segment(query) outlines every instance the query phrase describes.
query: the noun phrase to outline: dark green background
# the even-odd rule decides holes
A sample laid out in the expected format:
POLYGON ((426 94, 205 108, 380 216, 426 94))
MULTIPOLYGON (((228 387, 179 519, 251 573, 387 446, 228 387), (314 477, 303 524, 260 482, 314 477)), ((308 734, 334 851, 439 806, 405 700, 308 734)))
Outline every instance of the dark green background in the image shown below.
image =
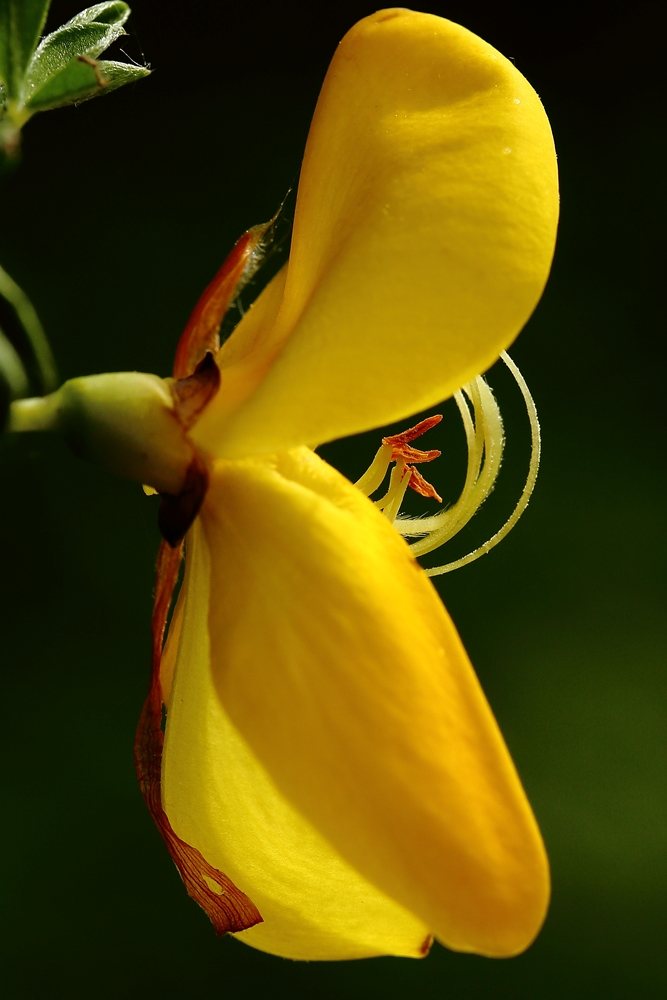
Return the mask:
MULTIPOLYGON (((205 917, 188 898, 142 804, 132 770, 132 736, 147 684, 156 505, 138 487, 76 462, 59 441, 40 436, 5 441, 0 452, 2 577, 1 985, 13 999, 57 996, 115 998, 232 996, 521 998, 653 998, 667 991, 667 682, 665 666, 664 349, 658 326, 664 276, 657 256, 664 239, 664 155, 657 130, 664 99, 658 89, 657 4, 582 3, 573 16, 554 4, 476 2, 426 5, 478 32, 514 59, 540 92, 552 120, 562 172, 563 216, 556 262, 545 297, 513 351, 535 394, 544 428, 544 461, 536 495, 517 531, 491 555, 438 583, 494 707, 543 828, 553 867, 553 903, 545 928, 528 954, 506 962, 457 955, 437 946, 426 961, 383 959, 337 964, 292 964, 215 937, 205 917)), ((0 261, 31 296, 48 330, 63 377, 117 369, 169 372, 175 342, 201 289, 242 230, 271 216, 295 177, 319 83, 337 40, 373 3, 191 4, 180 19, 177 5, 137 0, 125 50, 140 61, 142 48, 156 70, 152 78, 97 102, 40 116, 26 128, 24 164, 0 186, 0 261)), ((509 443, 504 484, 449 558, 484 539, 511 507, 526 456, 526 429, 508 379, 492 375, 508 417, 509 443)), ((453 500, 461 465, 460 434, 448 409, 441 486, 453 500)), ((377 434, 326 453, 352 473, 371 458, 377 434)), ((77 11, 77 3, 54 3, 51 27, 77 11)))

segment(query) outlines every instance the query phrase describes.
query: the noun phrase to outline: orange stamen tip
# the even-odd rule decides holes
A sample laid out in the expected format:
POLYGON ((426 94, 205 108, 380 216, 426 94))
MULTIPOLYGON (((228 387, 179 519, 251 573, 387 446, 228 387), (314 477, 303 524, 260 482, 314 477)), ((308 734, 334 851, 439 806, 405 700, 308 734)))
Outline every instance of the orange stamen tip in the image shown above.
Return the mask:
POLYGON ((382 444, 392 448, 392 461, 397 461, 400 457, 407 462, 419 463, 431 461, 440 456, 441 452, 437 450, 423 451, 410 447, 409 443, 439 423, 442 419, 442 415, 437 414, 425 419, 414 426, 399 434, 382 438, 382 444))
POLYGON ((442 415, 436 414, 420 422, 416 425, 399 434, 387 437, 383 439, 383 443, 391 446, 402 445, 414 440, 430 429, 438 424, 442 419, 442 415))
POLYGON ((432 461, 441 456, 441 451, 437 450, 422 451, 414 448, 409 445, 392 448, 392 462, 400 458, 409 463, 422 463, 432 461))
POLYGON ((410 473, 409 487, 422 496, 435 499, 442 504, 442 499, 433 486, 425 480, 418 470, 411 466, 406 467, 410 473))

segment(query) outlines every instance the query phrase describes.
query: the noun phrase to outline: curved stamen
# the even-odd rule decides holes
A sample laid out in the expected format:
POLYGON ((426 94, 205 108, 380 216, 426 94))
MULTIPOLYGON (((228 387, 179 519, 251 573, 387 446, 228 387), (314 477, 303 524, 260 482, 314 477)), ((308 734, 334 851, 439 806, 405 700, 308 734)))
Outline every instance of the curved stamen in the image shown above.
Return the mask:
POLYGON ((414 525, 420 535, 426 530, 426 536, 411 545, 411 549, 416 556, 426 554, 448 541, 468 523, 493 489, 500 467, 504 446, 504 430, 499 408, 489 387, 482 377, 478 377, 462 389, 473 406, 475 422, 473 447, 469 451, 468 471, 462 494, 454 506, 428 519, 404 519, 395 524, 400 533, 410 535, 414 525))
POLYGON ((516 380, 524 400, 531 427, 531 455, 527 479, 518 502, 511 515, 502 527, 486 542, 463 557, 447 564, 425 570, 428 576, 442 575, 468 564, 491 550, 512 530, 527 507, 535 485, 539 467, 541 451, 541 438, 539 421, 535 404, 526 382, 517 366, 504 350, 500 356, 516 380))
MULTIPOLYGON (((409 546, 416 557, 428 553, 448 541, 468 523, 493 490, 501 465, 504 448, 504 428, 500 411, 492 392, 483 377, 478 376, 453 395, 463 422, 468 452, 466 477, 460 497, 453 506, 433 516, 418 518, 399 517, 400 507, 408 486, 425 496, 441 499, 432 486, 408 462, 430 462, 441 453, 433 450, 427 452, 414 449, 409 443, 439 422, 440 416, 428 418, 402 434, 385 438, 371 466, 356 484, 366 495, 372 494, 382 483, 391 462, 395 462, 386 494, 375 502, 402 535, 419 538, 409 546)), ((515 509, 503 526, 485 543, 463 557, 450 563, 425 570, 428 576, 441 575, 468 564, 487 552, 501 541, 516 524, 529 502, 537 476, 541 448, 539 424, 535 405, 527 385, 515 363, 503 350, 501 357, 515 379, 524 399, 530 423, 532 449, 527 480, 515 509)))

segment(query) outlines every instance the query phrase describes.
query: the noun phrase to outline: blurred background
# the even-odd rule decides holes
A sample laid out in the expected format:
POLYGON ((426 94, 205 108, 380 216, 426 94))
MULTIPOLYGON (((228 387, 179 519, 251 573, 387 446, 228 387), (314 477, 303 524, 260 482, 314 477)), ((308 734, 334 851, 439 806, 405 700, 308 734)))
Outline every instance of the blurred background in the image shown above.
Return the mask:
MULTIPOLYGON (((2 442, 0 453, 2 676, 0 872, 0 983, 12 999, 66 995, 99 998, 244 996, 478 998, 653 998, 667 991, 667 675, 665 659, 665 593, 664 343, 660 323, 665 186, 656 3, 581 2, 572 16, 561 3, 454 1, 425 4, 428 11, 459 21, 509 55, 539 91, 551 119, 561 162, 563 215, 553 274, 542 302, 512 352, 536 396, 544 433, 544 458, 536 495, 518 529, 490 555, 436 583, 469 650, 538 815, 553 866, 553 902, 543 933, 526 955, 504 962, 454 954, 437 945, 424 962, 386 958, 349 963, 294 964, 215 937, 206 917, 188 897, 141 801, 132 766, 133 733, 148 683, 156 504, 137 487, 77 462, 60 442, 38 434, 2 442)), ((105 98, 37 116, 25 129, 23 164, 0 184, 0 262, 31 297, 47 330, 63 377, 132 368, 169 375, 174 348, 192 306, 241 232, 272 215, 295 180, 319 86, 339 37, 377 5, 360 2, 189 3, 134 0, 124 52, 154 67, 154 76, 105 98)), ((500 484, 487 508, 443 557, 455 558, 493 533, 513 506, 528 457, 526 421, 508 377, 490 373, 508 423, 508 456, 500 484)), ((442 446, 440 490, 452 502, 462 481, 463 436, 448 403, 442 430, 431 432, 428 446, 442 446)), ((323 448, 325 456, 353 476, 367 466, 379 440, 374 434, 323 448)), ((81 3, 55 0, 49 31, 79 11, 81 3)))

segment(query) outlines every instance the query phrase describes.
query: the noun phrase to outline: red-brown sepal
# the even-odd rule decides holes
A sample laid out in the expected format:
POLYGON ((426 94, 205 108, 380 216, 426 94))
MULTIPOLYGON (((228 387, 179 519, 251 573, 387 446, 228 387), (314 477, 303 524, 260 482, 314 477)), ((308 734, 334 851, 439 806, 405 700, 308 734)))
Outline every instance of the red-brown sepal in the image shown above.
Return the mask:
MULTIPOLYGON (((161 493, 161 502, 158 517, 158 526, 163 537, 172 548, 180 544, 199 511, 208 486, 208 469, 205 461, 193 445, 192 457, 183 486, 178 494, 161 493)), ((191 427, 205 407, 218 391, 220 384, 220 373, 212 353, 207 352, 203 360, 199 362, 193 374, 188 377, 172 381, 171 388, 176 417, 185 432, 191 427)))
POLYGON ((218 392, 220 384, 220 371, 212 354, 209 350, 197 365, 193 373, 187 377, 174 380, 171 384, 171 389, 177 415, 182 427, 187 431, 195 422, 205 407, 218 392))
POLYGON ((206 464, 197 451, 193 449, 193 458, 187 470, 184 484, 179 494, 175 495, 162 493, 158 517, 158 526, 162 536, 172 549, 181 544, 200 509, 208 487, 209 476, 206 464))
POLYGON ((215 353, 219 347, 219 331, 222 320, 235 297, 256 270, 260 263, 262 241, 267 231, 275 223, 273 219, 267 223, 253 227, 241 236, 216 275, 201 295, 180 338, 175 357, 173 375, 178 379, 189 376, 208 351, 215 353))
MULTIPOLYGON (((178 495, 162 494, 158 523, 164 538, 158 553, 154 607, 152 621, 152 667, 149 694, 144 704, 135 739, 135 767, 143 798, 190 895, 207 913, 218 935, 244 930, 263 921, 261 915, 250 899, 224 874, 209 864, 200 852, 177 836, 163 808, 161 793, 161 772, 164 737, 162 729, 162 695, 160 671, 164 632, 183 552, 183 538, 201 507, 208 484, 208 472, 205 461, 193 446, 193 457, 187 471, 184 486, 178 495)), ((185 432, 189 429, 219 388, 220 374, 213 355, 218 348, 220 323, 235 296, 257 267, 262 239, 273 221, 265 225, 254 227, 241 237, 216 276, 201 296, 180 339, 176 354, 172 387, 176 416, 185 432)))
POLYGON ((182 557, 182 545, 173 548, 163 541, 158 554, 155 598, 152 622, 152 667, 149 694, 144 704, 135 739, 135 767, 142 794, 151 815, 183 880, 188 893, 207 913, 218 935, 243 930, 263 921, 261 915, 250 899, 224 874, 209 864, 199 851, 179 838, 173 829, 162 805, 161 790, 161 768, 164 737, 162 729, 162 693, 160 679, 160 669, 163 640, 167 617, 182 557))

